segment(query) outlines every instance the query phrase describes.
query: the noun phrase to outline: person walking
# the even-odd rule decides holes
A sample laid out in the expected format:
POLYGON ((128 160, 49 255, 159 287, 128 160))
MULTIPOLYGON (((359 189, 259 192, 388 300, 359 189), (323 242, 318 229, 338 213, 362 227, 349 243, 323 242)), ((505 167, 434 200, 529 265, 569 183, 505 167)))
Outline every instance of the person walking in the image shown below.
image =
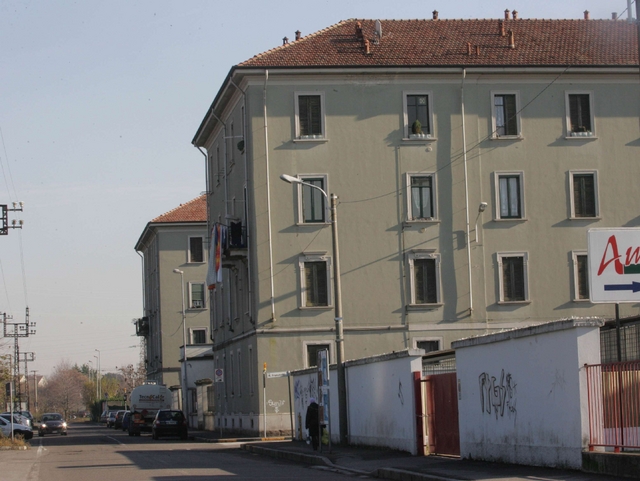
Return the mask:
POLYGON ((308 407, 306 412, 305 427, 308 431, 311 438, 312 446, 314 451, 318 449, 319 441, 319 407, 316 402, 315 398, 311 398, 310 403, 308 407))

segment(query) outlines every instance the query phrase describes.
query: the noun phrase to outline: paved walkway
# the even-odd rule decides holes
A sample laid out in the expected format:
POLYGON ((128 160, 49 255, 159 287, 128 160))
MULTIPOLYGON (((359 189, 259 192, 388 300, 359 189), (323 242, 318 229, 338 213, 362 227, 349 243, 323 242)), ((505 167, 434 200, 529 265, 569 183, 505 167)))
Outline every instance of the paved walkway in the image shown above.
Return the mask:
POLYGON ((304 442, 287 440, 283 438, 220 438, 218 433, 203 431, 190 431, 195 440, 206 442, 242 442, 242 449, 258 454, 285 459, 306 464, 327 466, 338 471, 392 480, 407 481, 437 480, 441 481, 478 480, 495 480, 508 481, 512 480, 567 481, 611 481, 621 479, 617 477, 592 474, 576 471, 464 460, 457 457, 435 456, 413 456, 404 452, 365 447, 341 446, 332 446, 331 451, 324 445, 322 451, 313 451, 311 447, 304 442))

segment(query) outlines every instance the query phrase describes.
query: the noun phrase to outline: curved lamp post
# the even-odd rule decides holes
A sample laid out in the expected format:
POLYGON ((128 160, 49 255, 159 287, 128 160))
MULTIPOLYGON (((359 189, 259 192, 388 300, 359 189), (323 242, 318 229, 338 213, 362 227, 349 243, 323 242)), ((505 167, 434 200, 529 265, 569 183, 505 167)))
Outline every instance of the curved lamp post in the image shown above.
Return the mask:
POLYGON ((340 443, 344 445, 348 444, 347 428, 348 430, 345 374, 344 359, 344 348, 342 304, 340 271, 339 248, 337 226, 337 195, 333 194, 329 195, 322 188, 292 176, 283 173, 280 177, 283 181, 292 184, 301 184, 319 190, 330 203, 332 234, 334 287, 336 344, 336 359, 338 375, 339 429, 340 443))

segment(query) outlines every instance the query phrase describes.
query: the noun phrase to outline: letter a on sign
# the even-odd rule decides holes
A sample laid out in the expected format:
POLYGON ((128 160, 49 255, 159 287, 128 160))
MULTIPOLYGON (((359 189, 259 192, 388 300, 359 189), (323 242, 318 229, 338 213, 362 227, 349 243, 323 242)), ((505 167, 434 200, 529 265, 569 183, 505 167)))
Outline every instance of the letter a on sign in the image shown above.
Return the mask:
POLYGON ((596 303, 615 303, 640 302, 640 228, 607 228, 605 229, 590 229, 587 234, 588 240, 588 256, 590 301, 596 303))

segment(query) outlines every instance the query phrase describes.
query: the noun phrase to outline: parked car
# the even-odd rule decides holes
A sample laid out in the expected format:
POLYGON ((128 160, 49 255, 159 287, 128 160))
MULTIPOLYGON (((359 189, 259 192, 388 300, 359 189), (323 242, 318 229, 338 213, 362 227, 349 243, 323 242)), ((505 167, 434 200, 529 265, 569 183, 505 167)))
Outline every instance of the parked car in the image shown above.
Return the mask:
MULTIPOLYGON (((22 415, 17 411, 13 413, 14 419, 14 424, 20 424, 28 426, 32 429, 32 424, 30 420, 26 417, 22 415)), ((10 422, 11 418, 11 413, 7 412, 0 414, 0 416, 10 422)))
POLYGON ((187 421, 182 411, 174 410, 159 410, 156 415, 155 419, 152 426, 152 438, 156 440, 163 436, 179 436, 182 440, 186 440, 188 436, 188 430, 187 421))
MULTIPOLYGON (((14 435, 19 435, 23 436, 25 440, 29 440, 33 437, 33 433, 31 427, 21 424, 14 422, 13 427, 13 431, 14 435)), ((4 436, 9 437, 11 436, 11 423, 10 418, 6 419, 0 415, 0 430, 4 436)))
POLYGON ((123 417, 122 422, 122 430, 127 432, 130 424, 131 416, 132 413, 130 411, 126 411, 123 417))
POLYGON ((99 420, 100 423, 106 423, 108 419, 109 413, 108 409, 102 412, 102 413, 99 420))
POLYGON ((54 434, 67 435, 67 424, 64 419, 62 415, 58 413, 46 413, 41 416, 41 421, 38 428, 38 435, 41 437, 47 434, 54 434))
POLYGON ((29 421, 29 426, 33 428, 33 423, 34 419, 30 411, 19 411, 19 414, 28 419, 29 421))
POLYGON ((122 427, 122 423, 124 416, 127 411, 123 410, 116 411, 116 415, 114 424, 114 428, 117 429, 121 429, 122 427))
POLYGON ((106 423, 106 427, 109 428, 114 427, 115 423, 116 415, 117 411, 109 411, 108 417, 106 423))

